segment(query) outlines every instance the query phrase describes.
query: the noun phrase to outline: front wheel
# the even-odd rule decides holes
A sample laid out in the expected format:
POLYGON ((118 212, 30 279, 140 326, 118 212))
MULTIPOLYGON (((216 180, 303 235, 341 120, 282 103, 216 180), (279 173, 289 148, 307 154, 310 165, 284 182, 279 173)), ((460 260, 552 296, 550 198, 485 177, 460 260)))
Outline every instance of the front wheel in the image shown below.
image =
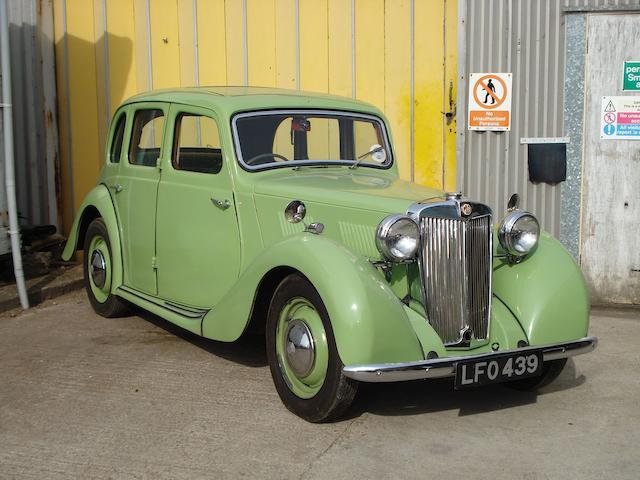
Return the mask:
POLYGON ((87 294, 93 309, 100 315, 106 317, 117 317, 125 315, 129 310, 129 304, 111 292, 113 269, 110 240, 106 226, 102 218, 97 218, 91 222, 87 230, 84 241, 84 281, 87 294))
POLYGON ((336 418, 346 410, 352 402, 357 389, 357 383, 342 374, 343 365, 338 354, 329 317, 321 297, 310 282, 301 274, 291 274, 280 283, 272 299, 268 314, 266 336, 268 361, 275 386, 281 399, 288 409, 305 420, 312 422, 323 422, 336 418))
POLYGON ((520 380, 509 382, 504 384, 514 389, 525 391, 531 391, 539 389, 553 382, 560 374, 564 368, 567 362, 566 358, 544 362, 541 375, 520 380))

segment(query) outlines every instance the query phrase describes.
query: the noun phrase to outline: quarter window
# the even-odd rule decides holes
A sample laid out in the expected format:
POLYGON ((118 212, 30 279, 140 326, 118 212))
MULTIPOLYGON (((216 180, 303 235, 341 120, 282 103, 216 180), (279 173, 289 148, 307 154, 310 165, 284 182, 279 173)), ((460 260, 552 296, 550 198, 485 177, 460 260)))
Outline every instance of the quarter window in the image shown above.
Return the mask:
POLYGON ((174 169, 201 173, 218 174, 222 167, 222 156, 218 129, 216 121, 210 117, 192 114, 184 113, 177 116, 174 134, 174 144, 172 162, 174 169))
POLYGON ((126 122, 126 115, 122 114, 118 119, 115 130, 113 135, 109 159, 111 163, 119 163, 121 155, 123 143, 124 134, 126 122))
POLYGON ((146 110, 140 110, 135 113, 132 132, 131 145, 129 151, 129 162, 134 165, 149 166, 155 167, 160 156, 160 152, 162 141, 164 122, 164 114, 162 110, 158 109, 148 109, 146 110))

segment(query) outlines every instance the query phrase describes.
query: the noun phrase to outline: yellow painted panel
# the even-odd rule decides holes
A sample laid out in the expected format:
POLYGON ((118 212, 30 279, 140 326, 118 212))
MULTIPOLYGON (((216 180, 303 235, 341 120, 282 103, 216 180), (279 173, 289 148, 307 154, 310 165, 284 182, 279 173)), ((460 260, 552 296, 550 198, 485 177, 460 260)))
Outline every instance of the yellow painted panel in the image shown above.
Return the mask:
POLYGON ((297 84, 296 55, 296 21, 295 10, 296 0, 275 0, 275 10, 276 14, 275 19, 275 39, 276 43, 275 47, 276 65, 276 86, 280 88, 286 88, 295 89, 297 84))
POLYGON ((198 57, 199 81, 200 85, 223 85, 227 84, 226 63, 225 13, 225 0, 198 0, 197 5, 198 47, 198 57))
MULTIPOLYGON (((327 22, 328 7, 327 0, 315 0, 313 1, 301 1, 299 5, 300 47, 300 89, 318 92, 328 92, 328 29, 327 22)), ((329 126, 326 121, 312 120, 311 126, 313 134, 308 137, 308 150, 319 155, 328 156, 327 150, 329 135, 329 126)))
POLYGON ((96 70, 96 81, 97 97, 98 119, 99 145, 100 152, 104 153, 108 125, 110 121, 110 107, 108 99, 108 87, 107 83, 108 75, 108 68, 105 45, 106 40, 105 25, 106 20, 104 6, 101 0, 93 0, 94 24, 94 39, 96 70))
POLYGON ((59 143, 60 165, 60 179, 62 206, 62 226, 64 234, 68 233, 71 227, 75 213, 74 208, 73 189, 71 176, 70 147, 68 140, 70 127, 69 120, 67 81, 68 81, 65 57, 64 4, 65 0, 54 0, 53 4, 54 20, 54 34, 56 65, 56 75, 59 143))
MULTIPOLYGON (((452 108, 449 104, 449 96, 450 94, 455 106, 457 95, 457 0, 445 0, 445 53, 445 96, 447 110, 452 108), (449 93, 449 87, 450 81, 452 87, 449 93)), ((448 122, 444 119, 445 124, 444 128, 445 132, 445 146, 444 159, 445 163, 444 172, 444 188, 448 191, 453 191, 457 188, 456 161, 456 147, 457 125, 456 119, 448 122)))
POLYGON ((134 8, 134 13, 135 35, 134 43, 136 74, 136 80, 137 92, 143 92, 153 88, 152 78, 150 73, 150 47, 148 43, 149 28, 148 21, 147 0, 133 0, 134 8))
POLYGON ((385 5, 384 0, 356 0, 355 7, 356 65, 356 98, 372 103, 380 108, 384 108, 385 77, 384 73, 385 63, 385 46, 384 42, 385 32, 385 5))
POLYGON ((178 13, 176 0, 153 0, 150 4, 151 42, 152 72, 154 89, 180 87, 180 66, 179 43, 178 13))
POLYGON ((67 0, 67 42, 69 85, 70 126, 72 139, 71 152, 74 199, 73 211, 76 211, 84 197, 94 185, 102 164, 102 158, 99 146, 98 115, 96 77, 94 22, 93 2, 82 0, 67 0))
POLYGON ((226 45, 226 58, 227 62, 226 66, 227 78, 228 85, 245 85, 245 39, 243 9, 243 2, 240 0, 228 0, 225 4, 226 45))
POLYGON ((328 89, 328 57, 327 0, 320 0, 306 1, 302 0, 299 4, 300 52, 300 87, 304 90, 327 93, 328 89))
POLYGON ((410 0, 398 0, 386 5, 385 26, 385 94, 384 111, 390 123, 395 147, 395 160, 398 166, 401 179, 411 180, 411 134, 412 130, 411 119, 411 91, 410 87, 411 77, 411 5, 410 0))
POLYGON ((263 86, 272 87, 276 85, 276 62, 275 47, 276 43, 275 32, 275 5, 273 0, 247 0, 247 33, 248 55, 248 84, 254 86, 263 86))
POLYGON ((351 0, 329 0, 328 7, 328 70, 329 93, 339 95, 352 97, 352 43, 351 0))
POLYGON ((444 73, 443 62, 443 0, 437 2, 421 0, 415 0, 415 18, 421 21, 416 21, 415 36, 415 90, 414 159, 415 179, 416 183, 441 188, 443 181, 443 95, 444 91, 443 84, 444 73))
POLYGON ((110 111, 112 115, 116 108, 127 98, 137 93, 136 64, 136 53, 133 42, 136 37, 134 15, 134 3, 130 0, 110 0, 107 9, 107 33, 109 64, 110 111))
POLYGON ((197 85, 196 79, 195 54, 195 14, 193 6, 193 0, 177 0, 178 10, 179 46, 180 78, 180 85, 183 87, 192 87, 197 85))

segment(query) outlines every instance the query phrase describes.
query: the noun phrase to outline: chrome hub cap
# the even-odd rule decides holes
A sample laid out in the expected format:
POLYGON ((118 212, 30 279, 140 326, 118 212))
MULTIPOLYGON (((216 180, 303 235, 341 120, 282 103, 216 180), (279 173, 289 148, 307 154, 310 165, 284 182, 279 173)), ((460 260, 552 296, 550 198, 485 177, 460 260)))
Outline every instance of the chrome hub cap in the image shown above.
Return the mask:
POLYGON ((98 250, 94 250, 91 256, 90 269, 90 274, 94 284, 99 288, 103 288, 105 284, 106 280, 106 262, 104 257, 102 253, 98 250))
POLYGON ((307 325, 303 320, 295 319, 289 323, 285 336, 285 348, 286 360, 289 366, 295 375, 300 378, 306 377, 311 371, 314 365, 315 357, 315 347, 313 337, 307 325))

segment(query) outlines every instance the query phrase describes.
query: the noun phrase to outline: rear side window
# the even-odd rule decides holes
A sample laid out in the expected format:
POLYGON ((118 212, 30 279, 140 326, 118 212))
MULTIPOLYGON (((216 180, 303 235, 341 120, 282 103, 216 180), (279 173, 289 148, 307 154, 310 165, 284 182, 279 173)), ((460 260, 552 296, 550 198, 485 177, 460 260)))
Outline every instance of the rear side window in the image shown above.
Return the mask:
POLYGON ((216 121, 209 117, 194 114, 184 113, 177 116, 174 134, 174 142, 172 162, 174 169, 202 173, 215 174, 219 173, 222 167, 222 156, 218 129, 216 121))
POLYGON ((126 116, 127 115, 123 114, 118 118, 115 130, 113 135, 109 158, 111 163, 119 163, 121 156, 125 128, 126 122, 126 116))
POLYGON ((165 120, 163 111, 159 109, 148 109, 146 110, 140 110, 135 113, 133 124, 129 153, 129 162, 134 165, 149 166, 155 167, 159 158, 162 142, 164 123, 165 120))

